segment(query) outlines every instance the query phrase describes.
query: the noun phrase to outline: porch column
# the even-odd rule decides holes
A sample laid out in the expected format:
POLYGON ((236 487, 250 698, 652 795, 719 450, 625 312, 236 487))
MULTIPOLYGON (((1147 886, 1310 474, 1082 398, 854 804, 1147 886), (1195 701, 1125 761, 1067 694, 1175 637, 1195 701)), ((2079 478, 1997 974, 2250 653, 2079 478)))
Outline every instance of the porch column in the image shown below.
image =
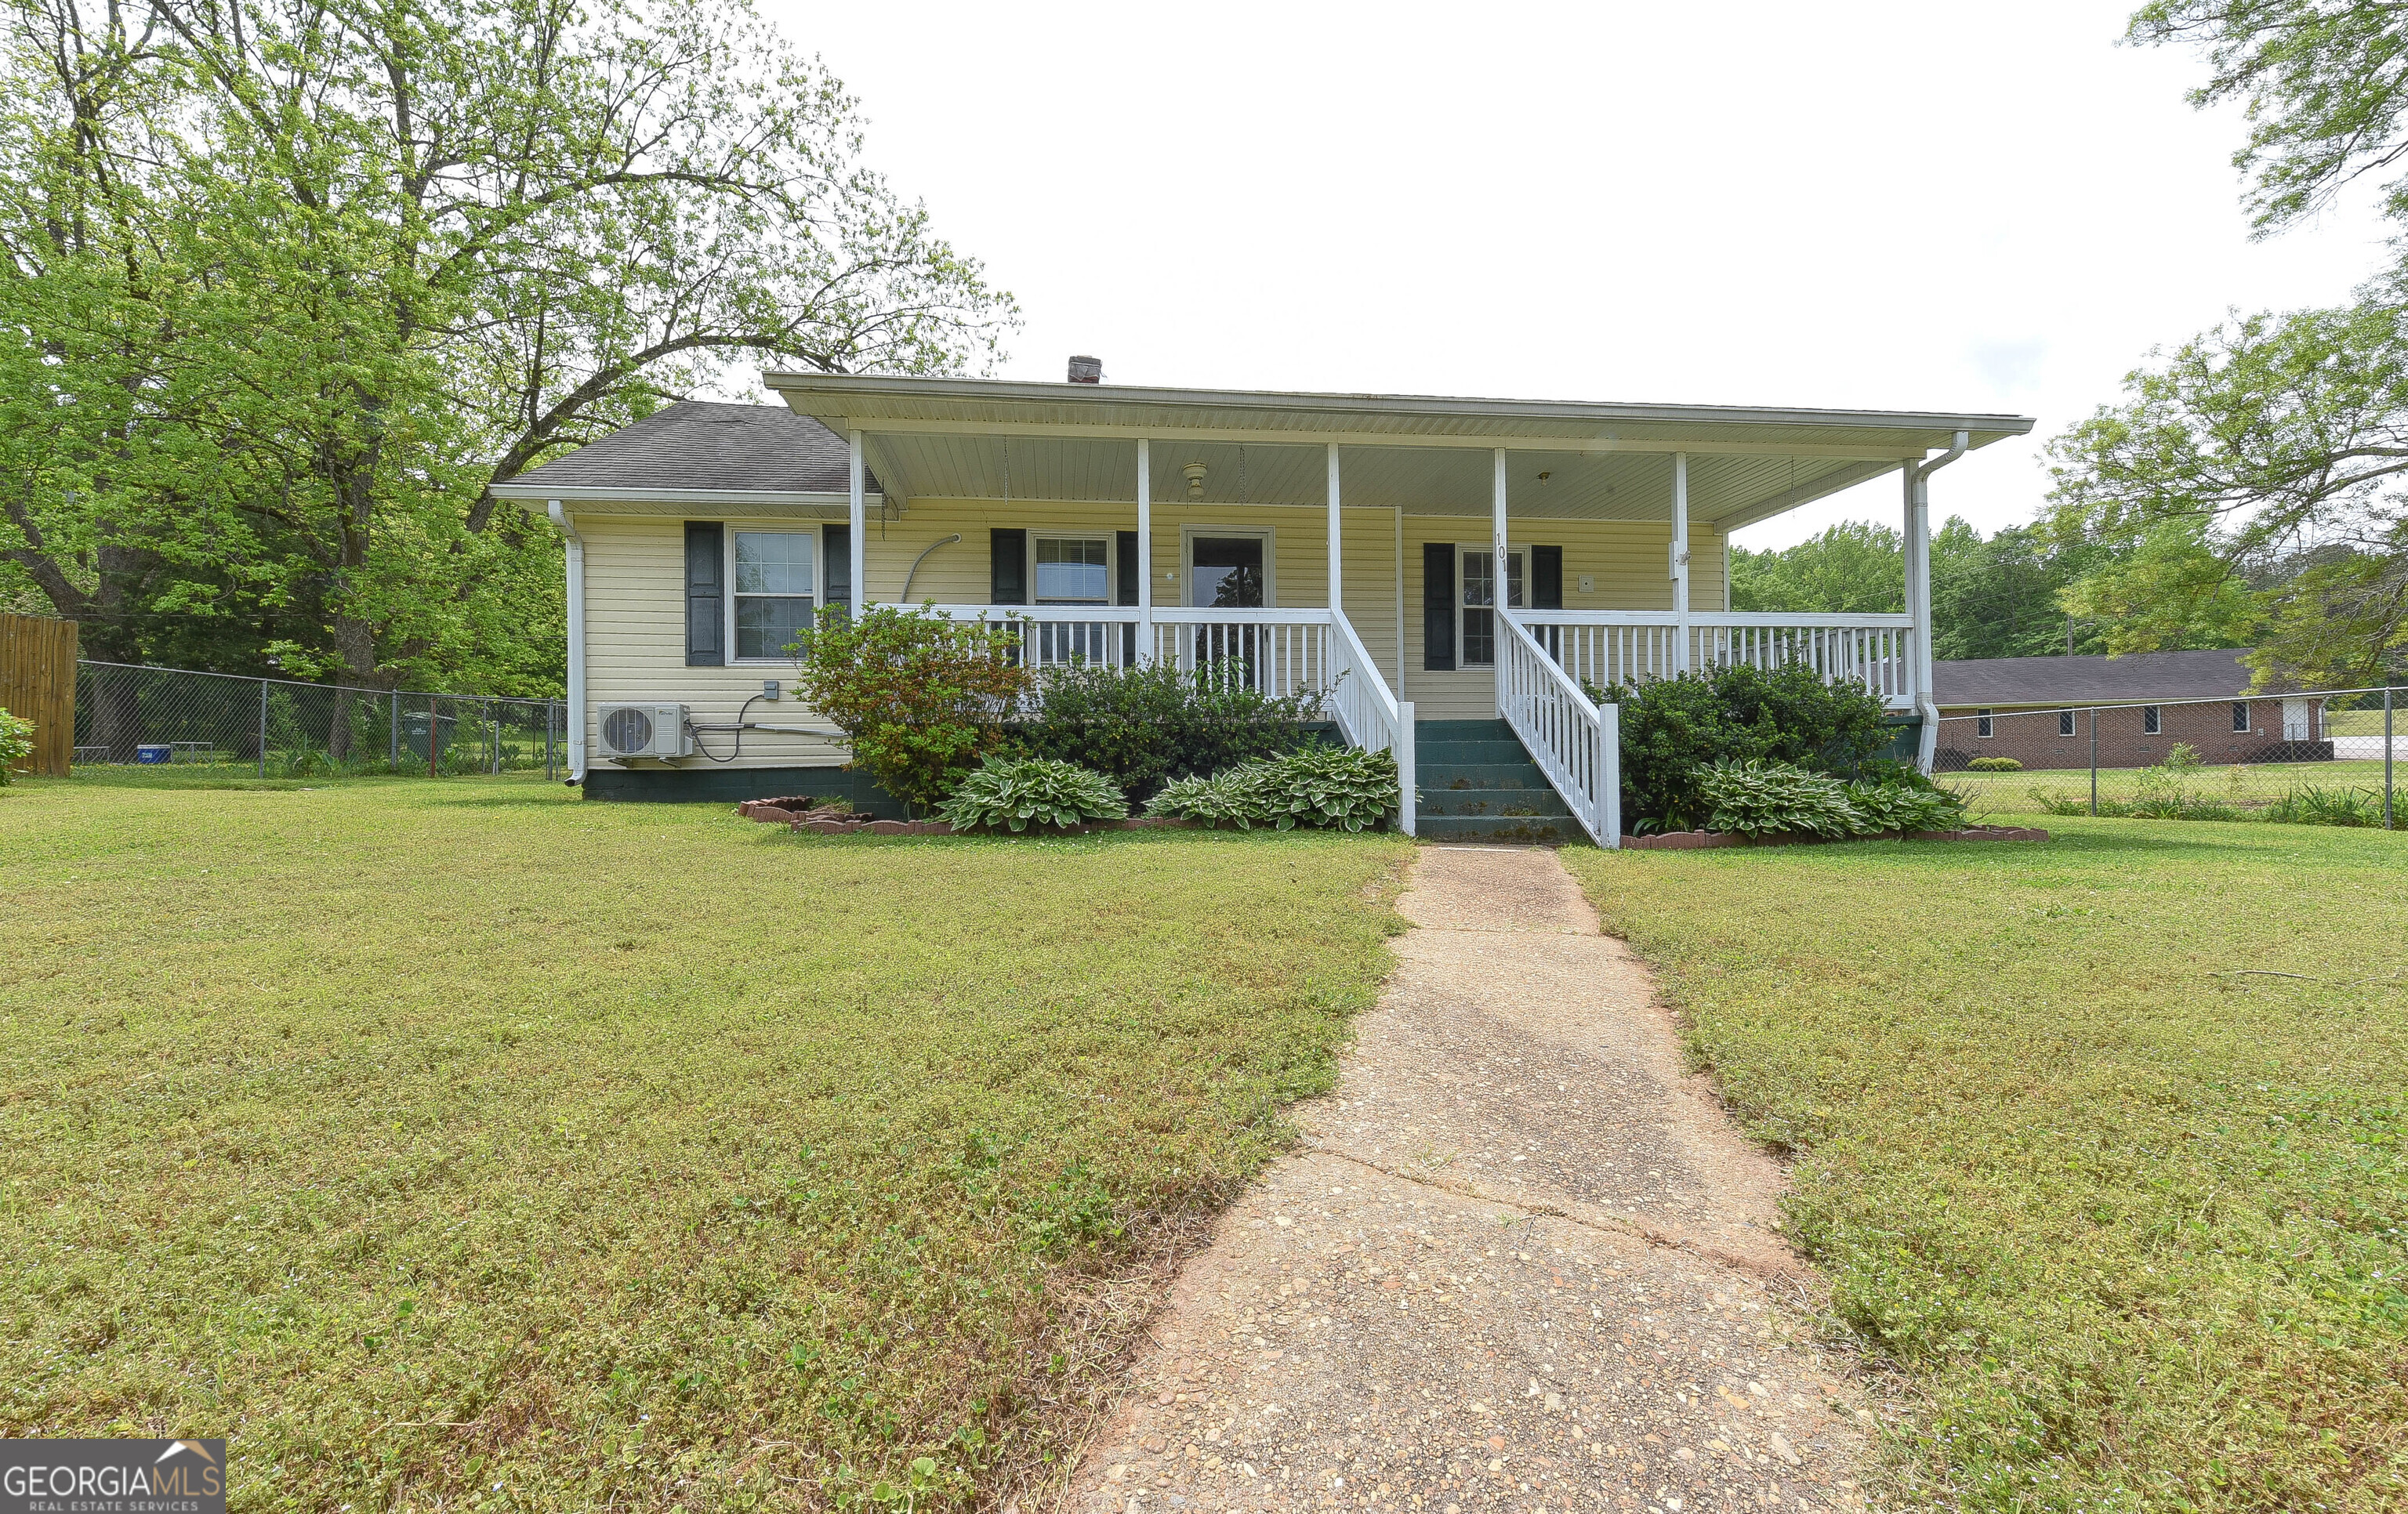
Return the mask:
POLYGON ((1691 637, 1690 560, 1687 464, 1685 451, 1673 453, 1673 482, 1671 510, 1672 536, 1670 550, 1670 569, 1672 581, 1677 646, 1673 664, 1676 671, 1688 671, 1692 663, 1691 637))
POLYGON ((1326 450, 1327 567, 1328 577, 1328 607, 1334 615, 1341 612, 1341 589, 1342 572, 1341 541, 1340 466, 1338 444, 1330 443, 1326 450))
POLYGON ((1918 753, 1919 765, 1928 773, 1937 743, 1936 712, 1926 708, 1930 680, 1930 644, 1928 531, 1928 486, 1919 460, 1912 460, 1903 466, 1903 524, 1904 608, 1911 622, 1899 678, 1914 708, 1925 718, 1918 753))
MULTIPOLYGON (((1509 612, 1508 574, 1508 483, 1506 449, 1497 448, 1493 453, 1492 572, 1494 613, 1501 618, 1509 612)), ((1505 717, 1502 677, 1498 677, 1494 690, 1497 714, 1500 719, 1505 717)), ((1500 626, 1498 640, 1504 639, 1500 626)))
POLYGON ((850 571, 849 611, 856 622, 867 600, 866 590, 866 479, 863 434, 856 430, 850 433, 849 479, 850 483, 850 571))
POLYGON ((1137 636, 1140 662, 1152 662, 1155 653, 1155 636, 1151 613, 1153 604, 1150 439, 1141 437, 1137 440, 1136 550, 1140 571, 1138 579, 1138 607, 1140 615, 1137 636))

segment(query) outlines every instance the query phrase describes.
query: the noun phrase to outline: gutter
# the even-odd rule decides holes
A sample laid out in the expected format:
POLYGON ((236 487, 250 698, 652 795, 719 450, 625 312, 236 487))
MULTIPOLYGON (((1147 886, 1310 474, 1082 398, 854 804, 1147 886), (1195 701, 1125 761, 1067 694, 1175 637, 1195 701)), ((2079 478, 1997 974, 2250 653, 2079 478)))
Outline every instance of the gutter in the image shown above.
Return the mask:
POLYGON ((1928 776, 1935 764, 1940 714, 1933 694, 1932 621, 1929 585, 1929 538, 1928 476, 1965 455, 1971 440, 1967 430, 1956 430, 1951 446, 1941 456, 1905 466, 1910 514, 1909 544, 1918 559, 1910 581, 1917 591, 1918 604, 1913 607, 1917 629, 1917 710, 1921 719, 1917 760, 1919 770, 1928 776))
POLYGON ((584 544, 559 499, 548 501, 548 518, 565 536, 566 546, 566 572, 567 657, 567 703, 571 723, 568 736, 569 786, 582 785, 587 767, 586 727, 586 658, 584 602, 584 544))

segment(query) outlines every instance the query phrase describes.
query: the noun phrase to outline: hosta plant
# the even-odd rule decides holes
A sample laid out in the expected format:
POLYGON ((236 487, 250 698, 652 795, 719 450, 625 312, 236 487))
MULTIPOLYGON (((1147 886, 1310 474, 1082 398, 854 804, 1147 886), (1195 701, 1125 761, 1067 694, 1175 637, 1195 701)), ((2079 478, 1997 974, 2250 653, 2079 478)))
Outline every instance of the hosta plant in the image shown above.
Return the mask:
POLYGON ((968 775, 937 812, 957 831, 987 829, 1069 828, 1089 821, 1124 819, 1128 810, 1122 791, 1105 776, 1059 760, 1035 758, 999 761, 991 759, 968 775))
POLYGON ((1709 813, 1709 829, 1756 837, 1769 835, 1805 834, 1839 839, 1857 833, 1858 815, 1842 780, 1786 764, 1754 760, 1718 764, 1703 775, 1698 788, 1709 813))
POLYGON ((1857 814, 1855 835, 1877 835, 1889 832, 1943 831, 1956 829, 1962 822, 1966 801, 1958 794, 1944 789, 1891 784, 1856 783, 1846 786, 1847 799, 1857 814))
POLYGON ((1166 786, 1149 807, 1149 813, 1197 821, 1211 826, 1339 829, 1357 833, 1393 823, 1398 807, 1398 775, 1393 756, 1384 752, 1310 747, 1277 759, 1227 769, 1209 778, 1180 779, 1166 786))

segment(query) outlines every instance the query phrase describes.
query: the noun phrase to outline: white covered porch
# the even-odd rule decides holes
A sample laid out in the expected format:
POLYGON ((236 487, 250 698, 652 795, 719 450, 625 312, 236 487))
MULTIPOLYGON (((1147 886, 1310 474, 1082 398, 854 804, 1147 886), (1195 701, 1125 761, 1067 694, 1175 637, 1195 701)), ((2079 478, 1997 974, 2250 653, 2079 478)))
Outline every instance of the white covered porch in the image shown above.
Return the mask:
POLYGON ((1274 693, 1316 693, 1348 742, 1398 754, 1403 826, 1414 830, 1413 733, 1417 700, 1461 715, 1469 698, 1507 722, 1590 837, 1611 847, 1620 836, 1613 713, 1585 692, 1723 664, 1808 664, 1830 680, 1859 683, 1930 726, 1927 616, 1928 510, 1920 479, 1967 449, 2030 428, 2026 419, 1148 390, 1098 386, 772 373, 770 387, 851 445, 850 563, 828 573, 851 603, 932 603, 944 613, 1016 624, 1030 663, 1163 661, 1212 667, 1274 693), (1892 470, 1906 478, 1907 613, 1891 616, 1746 615, 1730 611, 1721 559, 1729 532, 1892 470))

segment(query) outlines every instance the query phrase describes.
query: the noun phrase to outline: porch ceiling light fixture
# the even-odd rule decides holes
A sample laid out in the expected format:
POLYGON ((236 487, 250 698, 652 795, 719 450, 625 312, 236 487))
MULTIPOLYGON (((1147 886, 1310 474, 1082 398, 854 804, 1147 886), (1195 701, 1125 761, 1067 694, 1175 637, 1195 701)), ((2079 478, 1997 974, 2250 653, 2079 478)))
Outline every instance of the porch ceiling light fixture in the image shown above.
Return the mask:
POLYGON ((1207 467, 1200 462, 1193 462, 1183 466, 1182 472, 1187 480, 1189 496, 1198 498, 1203 495, 1207 467))

